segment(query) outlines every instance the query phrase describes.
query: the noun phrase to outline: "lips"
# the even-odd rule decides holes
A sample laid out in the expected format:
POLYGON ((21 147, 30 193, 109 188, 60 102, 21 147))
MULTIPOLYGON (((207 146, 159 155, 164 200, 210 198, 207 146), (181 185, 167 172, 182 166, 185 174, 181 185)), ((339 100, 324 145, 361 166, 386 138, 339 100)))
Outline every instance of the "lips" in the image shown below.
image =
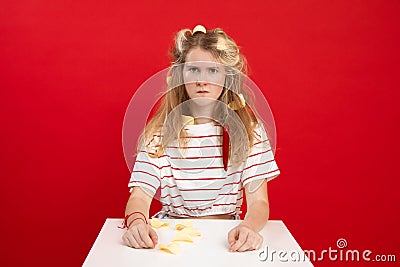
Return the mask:
POLYGON ((208 93, 208 91, 204 90, 201 90, 197 91, 197 93, 208 93))

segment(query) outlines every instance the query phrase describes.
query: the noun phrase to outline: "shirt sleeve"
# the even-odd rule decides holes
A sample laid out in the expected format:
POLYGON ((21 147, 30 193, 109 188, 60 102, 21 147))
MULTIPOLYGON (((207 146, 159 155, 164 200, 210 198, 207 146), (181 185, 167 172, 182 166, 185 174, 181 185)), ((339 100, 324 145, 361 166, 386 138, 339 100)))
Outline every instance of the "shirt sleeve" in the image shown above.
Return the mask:
POLYGON ((138 186, 150 190, 154 195, 160 186, 160 161, 158 157, 152 157, 148 154, 154 152, 154 149, 150 149, 146 151, 143 149, 137 154, 136 158, 128 186, 131 192, 134 186, 138 186))
POLYGON ((248 157, 245 162, 241 177, 241 179, 243 186, 250 182, 257 180, 263 179, 267 179, 269 181, 276 177, 280 174, 280 171, 275 160, 266 132, 263 125, 259 122, 259 126, 254 129, 254 144, 248 157))

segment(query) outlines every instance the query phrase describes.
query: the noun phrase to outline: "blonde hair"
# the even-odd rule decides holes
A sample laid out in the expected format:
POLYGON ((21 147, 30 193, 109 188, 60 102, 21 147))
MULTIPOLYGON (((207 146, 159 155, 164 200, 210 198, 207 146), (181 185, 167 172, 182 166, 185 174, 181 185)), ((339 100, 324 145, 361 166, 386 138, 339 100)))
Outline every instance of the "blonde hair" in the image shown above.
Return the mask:
POLYGON ((176 33, 173 46, 170 50, 170 55, 172 60, 169 74, 166 81, 169 89, 161 98, 159 107, 145 127, 139 138, 138 147, 138 152, 145 149, 151 157, 160 157, 164 152, 164 146, 171 144, 174 140, 178 140, 179 147, 183 148, 187 147, 188 141, 188 136, 184 128, 185 123, 181 115, 183 111, 177 112, 172 112, 174 109, 179 108, 179 105, 190 99, 186 91, 183 79, 182 69, 187 55, 190 50, 194 48, 200 48, 210 52, 216 59, 220 63, 224 65, 227 73, 223 90, 218 100, 225 104, 224 108, 219 108, 217 115, 223 118, 217 123, 228 125, 230 130, 230 150, 229 157, 233 166, 238 166, 248 157, 250 150, 254 143, 256 137, 253 133, 258 124, 258 120, 254 109, 252 106, 251 92, 246 92, 243 87, 243 75, 247 75, 248 71, 246 58, 240 53, 239 48, 235 41, 230 37, 220 28, 213 29, 205 31, 207 33, 199 32, 192 33, 191 29, 183 29, 176 33), (238 108, 233 111, 227 105, 232 104, 238 108), (240 97, 240 93, 247 104, 243 106, 240 97), (153 149, 150 154, 149 148, 150 142, 153 149), (154 136, 161 136, 155 139, 154 136))

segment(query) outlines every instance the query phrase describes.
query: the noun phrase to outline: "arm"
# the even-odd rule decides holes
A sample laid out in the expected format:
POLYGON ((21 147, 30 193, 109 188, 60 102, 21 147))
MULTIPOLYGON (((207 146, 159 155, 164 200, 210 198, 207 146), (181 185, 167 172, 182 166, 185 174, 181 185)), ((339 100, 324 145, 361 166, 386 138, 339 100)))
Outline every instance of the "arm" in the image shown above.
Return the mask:
POLYGON ((246 225, 252 229, 256 232, 259 232, 265 225, 268 220, 269 216, 269 205, 267 189, 267 180, 259 180, 246 184, 245 189, 247 207, 247 212, 242 224, 246 225))
MULTIPOLYGON (((144 219, 148 220, 149 216, 149 211, 152 199, 151 194, 147 189, 138 187, 139 186, 134 186, 126 206, 125 213, 125 217, 133 212, 140 212, 142 213, 147 217, 144 219)), ((128 218, 127 225, 129 225, 132 220, 138 218, 142 218, 144 217, 139 214, 134 214, 128 218)))
POLYGON ((228 240, 230 247, 230 251, 240 251, 238 252, 257 249, 262 245, 263 237, 258 233, 265 225, 269 217, 269 206, 267 190, 267 182, 264 178, 263 180, 256 180, 245 185, 245 189, 247 204, 247 212, 244 220, 237 226, 228 232, 228 240))
POLYGON ((274 155, 269 142, 264 126, 261 124, 254 130, 255 137, 259 142, 251 148, 251 152, 246 161, 243 170, 241 179, 244 185, 247 202, 247 213, 243 222, 229 232, 228 237, 228 241, 230 245, 230 251, 243 251, 257 249, 262 245, 263 238, 258 232, 264 227, 269 217, 269 205, 267 189, 267 182, 280 174, 280 171, 274 159, 274 155))
MULTIPOLYGON (((158 241, 158 237, 155 231, 151 227, 150 225, 145 223, 142 215, 138 213, 139 214, 134 214, 129 217, 127 223, 129 227, 128 229, 122 237, 123 242, 128 246, 135 248, 154 248, 158 241)), ((149 216, 149 211, 151 202, 153 197, 151 192, 147 189, 136 186, 134 186, 126 206, 125 215, 129 215, 133 212, 141 212, 146 216, 145 220, 148 220, 149 216)))

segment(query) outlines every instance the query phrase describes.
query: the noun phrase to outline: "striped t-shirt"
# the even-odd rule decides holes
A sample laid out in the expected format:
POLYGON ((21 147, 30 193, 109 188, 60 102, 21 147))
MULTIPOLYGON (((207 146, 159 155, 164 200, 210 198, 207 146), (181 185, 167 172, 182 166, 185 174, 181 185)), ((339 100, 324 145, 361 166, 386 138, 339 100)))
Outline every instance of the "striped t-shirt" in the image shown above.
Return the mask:
MULTIPOLYGON (((223 214, 239 214, 243 199, 244 186, 249 182, 261 179, 271 180, 280 174, 264 128, 261 124, 254 131, 254 144, 248 157, 239 167, 233 167, 228 161, 228 168, 225 172, 221 153, 223 129, 220 125, 211 122, 203 124, 184 125, 189 137, 187 149, 180 149, 177 140, 164 148, 164 153, 159 157, 153 158, 144 150, 137 154, 130 181, 128 187, 139 186, 150 190, 162 204, 162 210, 168 214, 174 216, 185 217, 192 216, 196 217, 201 216, 223 214)), ((158 142, 159 135, 155 135, 149 146, 158 142)))

